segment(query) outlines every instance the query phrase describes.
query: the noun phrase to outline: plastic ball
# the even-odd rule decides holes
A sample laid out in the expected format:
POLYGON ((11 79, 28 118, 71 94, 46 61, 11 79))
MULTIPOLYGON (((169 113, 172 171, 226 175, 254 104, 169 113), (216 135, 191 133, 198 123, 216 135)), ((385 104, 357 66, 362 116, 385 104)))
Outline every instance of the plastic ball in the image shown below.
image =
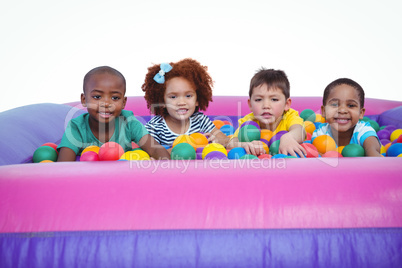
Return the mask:
POLYGON ((197 148, 201 147, 205 147, 208 143, 208 140, 204 134, 200 133, 193 133, 189 135, 193 140, 197 148))
POLYGON ((305 157, 310 158, 317 158, 319 155, 319 153, 317 149, 314 145, 307 143, 302 143, 301 146, 305 149, 307 154, 306 153, 305 157))
POLYGON ((234 134, 235 130, 233 126, 231 125, 223 125, 220 129, 220 131, 226 135, 227 136, 234 134))
POLYGON ((275 140, 277 141, 272 142, 269 148, 269 151, 272 156, 276 155, 277 153, 278 155, 279 150, 280 140, 275 140))
POLYGON ((269 154, 262 154, 258 156, 258 159, 269 159, 273 157, 269 154))
POLYGON ((171 159, 176 160, 192 160, 196 159, 196 150, 190 144, 186 143, 182 143, 178 144, 174 147, 173 148, 171 152, 171 159))
POLYGON ((268 154, 269 152, 269 146, 264 142, 262 142, 264 150, 266 151, 264 152, 268 154))
POLYGON ((140 149, 135 149, 137 150, 133 150, 125 152, 120 158, 120 160, 136 161, 139 160, 150 160, 150 157, 148 153, 140 149))
POLYGON ((342 151, 342 156, 347 157, 361 157, 365 156, 365 152, 364 148, 360 145, 356 144, 349 144, 345 146, 342 151))
POLYGON ((55 161, 48 160, 44 160, 40 162, 38 163, 52 163, 55 161))
POLYGON ((221 120, 214 120, 213 123, 217 129, 219 129, 224 125, 226 124, 221 120))
POLYGON ((305 121, 304 123, 305 129, 307 133, 313 134, 313 133, 316 128, 314 123, 310 121, 305 121))
POLYGON ((227 155, 220 151, 212 151, 210 152, 205 156, 204 160, 223 159, 227 159, 228 158, 227 155))
POLYGON ((241 125, 241 128, 247 126, 251 125, 254 126, 259 129, 260 132, 261 130, 259 124, 257 122, 250 120, 245 122, 241 125))
POLYGON ((316 115, 314 111, 310 109, 306 109, 300 112, 300 117, 303 118, 304 121, 308 121, 315 122, 316 118, 316 115))
POLYGON ((99 161, 99 156, 96 152, 92 151, 89 151, 82 153, 80 159, 80 161, 99 161))
POLYGON ((341 155, 342 153, 342 151, 345 146, 339 146, 338 145, 337 150, 341 155))
POLYGON ((242 159, 258 159, 258 157, 254 155, 250 154, 246 154, 241 157, 239 158, 242 159))
POLYGON ((393 140, 400 138, 398 137, 402 135, 402 129, 394 129, 396 130, 392 131, 390 138, 391 142, 395 141, 393 140))
MULTIPOLYGON (((402 143, 402 135, 400 135, 396 140, 397 143, 402 143)), ((395 140, 394 139, 394 141, 395 141, 395 140)))
POLYGON ((377 132, 380 130, 380 126, 379 125, 376 121, 372 120, 368 120, 368 121, 373 129, 377 132))
POLYGON ((38 163, 44 160, 49 160, 55 162, 57 159, 57 153, 55 149, 49 146, 42 146, 38 148, 37 148, 34 153, 33 156, 33 161, 34 163, 38 163))
POLYGON ((244 148, 240 147, 236 147, 232 149, 228 152, 228 155, 227 155, 229 159, 238 159, 242 157, 242 156, 246 154, 246 150, 244 148))
POLYGON ((260 133, 261 137, 260 139, 264 139, 268 141, 270 141, 270 140, 274 134, 273 135, 273 131, 266 129, 261 129, 260 133))
POLYGON ((328 151, 321 156, 323 157, 343 157, 342 154, 337 151, 328 151))
POLYGON ((312 142, 312 143, 317 149, 319 153, 323 154, 327 152, 328 151, 332 151, 336 150, 336 144, 333 138, 328 135, 319 135, 321 136, 317 136, 312 142))
POLYGON ((380 143, 383 145, 385 145, 389 143, 390 143, 392 142, 388 139, 380 139, 380 143))
POLYGON ((204 159, 207 154, 212 151, 220 151, 224 153, 227 157, 227 151, 224 146, 218 143, 211 143, 204 147, 204 148, 202 152, 202 159, 204 159))
MULTIPOLYGON (((246 125, 241 127, 238 134, 238 138, 240 142, 251 142, 255 140, 260 140, 261 136, 260 129, 256 127, 253 125, 246 125)), ((252 121, 247 121, 250 122, 254 122, 252 121)))
POLYGON ((280 131, 278 132, 274 135, 272 137, 269 141, 269 144, 267 145, 271 146, 271 144, 275 141, 280 140, 280 138, 285 134, 289 132, 287 131, 280 131))
POLYGON ((194 149, 198 148, 197 147, 196 143, 193 138, 189 135, 183 134, 184 135, 179 135, 174 141, 172 145, 172 149, 173 148, 178 144, 183 143, 187 143, 193 146, 194 149))
POLYGON ((271 159, 276 159, 287 158, 288 156, 284 154, 275 154, 274 157, 273 155, 271 159))
POLYGON ((57 148, 58 146, 54 143, 49 142, 41 145, 42 146, 48 146, 53 148, 56 152, 58 154, 57 148))
POLYGON ((380 140, 384 139, 388 139, 390 138, 390 134, 391 134, 388 130, 384 129, 380 130, 377 133, 377 135, 380 140))
POLYGON ((93 145, 86 147, 81 153, 81 155, 85 153, 85 152, 92 151, 98 154, 99 152, 100 147, 93 145))
POLYGON ((386 153, 386 155, 392 157, 396 157, 401 154, 402 154, 402 143, 394 143, 396 144, 392 144, 388 149, 386 153))
POLYGON ((105 142, 100 148, 98 153, 100 161, 115 161, 120 159, 120 158, 124 153, 124 151, 121 145, 115 142, 105 142))
POLYGON ((316 113, 316 118, 315 122, 320 123, 325 123, 325 118, 320 114, 316 113))
POLYGON ((232 125, 233 126, 232 122, 225 120, 223 120, 223 123, 226 125, 232 125))
POLYGON ((307 141, 311 141, 312 135, 311 133, 307 132, 306 131, 306 135, 305 140, 307 141))
POLYGON ((205 147, 198 147, 196 150, 196 158, 197 160, 201 160, 202 158, 202 152, 204 148, 205 147))

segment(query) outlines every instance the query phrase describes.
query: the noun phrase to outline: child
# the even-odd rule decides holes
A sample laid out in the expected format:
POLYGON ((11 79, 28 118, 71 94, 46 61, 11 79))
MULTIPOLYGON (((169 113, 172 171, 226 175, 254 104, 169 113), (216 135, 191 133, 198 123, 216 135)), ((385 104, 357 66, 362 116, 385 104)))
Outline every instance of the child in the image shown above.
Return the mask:
POLYGON ((303 119, 299 117, 298 112, 290 108, 291 103, 290 94, 290 87, 288 79, 285 73, 280 70, 268 69, 262 68, 252 78, 250 84, 248 104, 252 112, 239 120, 239 126, 228 146, 228 150, 234 147, 243 147, 248 154, 258 155, 266 153, 261 141, 243 142, 239 142, 238 135, 241 125, 247 121, 254 121, 258 123, 261 129, 266 129, 271 130, 274 134, 284 130, 289 132, 284 135, 280 139, 279 153, 287 155, 288 154, 295 156, 297 154, 301 157, 306 153, 305 149, 300 145, 304 140, 306 134, 303 125, 303 119))
POLYGON ((365 94, 363 88, 356 82, 350 79, 342 78, 334 81, 325 88, 323 98, 323 106, 321 106, 322 115, 326 118, 327 123, 323 124, 315 130, 312 136, 312 142, 318 135, 328 135, 334 138, 338 146, 344 146, 350 144, 358 144, 364 147, 367 156, 380 156, 380 143, 375 131, 371 126, 369 122, 358 121, 363 118, 365 112, 364 103, 365 94))
POLYGON ((171 159, 166 149, 159 145, 154 145, 153 139, 142 124, 135 118, 132 112, 123 110, 127 100, 125 96, 126 88, 126 82, 124 77, 119 71, 107 66, 102 66, 93 69, 86 74, 84 78, 83 89, 81 96, 81 102, 84 107, 87 107, 88 112, 71 120, 68 124, 60 144, 58 147, 59 151, 58 161, 75 161, 77 155, 81 154, 82 150, 91 145, 101 146, 105 142, 113 141, 119 143, 125 151, 131 150, 132 140, 136 143, 152 157, 159 159, 171 159))
POLYGON ((151 135, 163 146, 170 147, 178 136, 184 134, 190 134, 200 132, 205 134, 210 141, 221 143, 225 146, 230 139, 218 129, 207 116, 198 110, 206 110, 210 101, 212 101, 212 89, 213 81, 207 71, 207 67, 192 59, 184 59, 175 63, 156 65, 149 67, 142 89, 145 93, 145 97, 148 107, 155 116, 145 126, 151 135))

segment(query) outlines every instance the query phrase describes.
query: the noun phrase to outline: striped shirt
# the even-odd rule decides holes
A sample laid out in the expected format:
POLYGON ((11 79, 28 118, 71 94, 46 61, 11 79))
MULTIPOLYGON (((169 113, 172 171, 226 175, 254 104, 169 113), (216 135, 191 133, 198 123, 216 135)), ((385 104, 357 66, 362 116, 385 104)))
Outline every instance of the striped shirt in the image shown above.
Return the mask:
MULTIPOLYGON (((153 117, 145 126, 151 136, 158 142, 162 145, 171 146, 176 138, 181 134, 174 133, 167 125, 163 117, 158 115, 153 117)), ((207 133, 212 131, 215 127, 215 126, 209 117, 200 112, 196 112, 189 117, 190 122, 190 126, 185 134, 188 135, 199 132, 203 133, 207 133)))
MULTIPOLYGON (((361 121, 360 121, 356 124, 350 143, 348 144, 358 144, 362 146, 363 146, 365 139, 371 136, 373 136, 377 138, 378 139, 376 132, 371 126, 369 122, 361 121)), ((316 129, 312 135, 311 141, 313 142, 313 141, 317 136, 324 135, 328 135, 333 138, 333 137, 330 125, 327 123, 323 123, 325 124, 322 124, 316 129)))

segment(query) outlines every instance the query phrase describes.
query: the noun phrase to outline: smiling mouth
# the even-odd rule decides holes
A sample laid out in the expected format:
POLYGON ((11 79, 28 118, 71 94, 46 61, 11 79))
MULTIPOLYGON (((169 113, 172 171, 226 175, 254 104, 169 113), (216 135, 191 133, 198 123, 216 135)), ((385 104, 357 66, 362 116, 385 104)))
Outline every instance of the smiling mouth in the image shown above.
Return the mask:
POLYGON ((188 109, 178 109, 177 112, 179 115, 183 115, 187 113, 188 111, 188 109))
POLYGON ((112 115, 112 113, 108 112, 99 112, 100 117, 105 118, 110 118, 112 115))
POLYGON ((339 124, 345 124, 349 122, 350 120, 351 119, 343 118, 335 118, 335 122, 337 122, 339 124))

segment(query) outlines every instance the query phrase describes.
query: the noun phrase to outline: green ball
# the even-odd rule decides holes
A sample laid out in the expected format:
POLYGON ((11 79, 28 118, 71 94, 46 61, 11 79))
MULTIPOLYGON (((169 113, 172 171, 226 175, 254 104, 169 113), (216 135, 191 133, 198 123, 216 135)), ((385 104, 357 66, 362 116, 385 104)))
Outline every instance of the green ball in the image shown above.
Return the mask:
POLYGON ((44 160, 49 160, 55 162, 57 159, 57 153, 55 149, 49 146, 42 146, 38 148, 37 148, 34 153, 33 156, 33 161, 34 163, 38 163, 44 160))
POLYGON ((310 109, 306 109, 304 110, 300 113, 300 117, 303 118, 304 121, 308 121, 315 122, 316 118, 316 115, 314 111, 310 109))
POLYGON ((269 148, 269 153, 273 156, 277 154, 278 154, 279 150, 280 140, 277 140, 273 142, 272 143, 269 148))
POLYGON ((176 145, 175 145, 172 150, 171 153, 171 159, 174 160, 192 160, 196 159, 196 152, 194 148, 190 144, 186 143, 180 143, 176 145))
POLYGON ((248 125, 241 127, 239 131, 238 138, 240 142, 250 142, 256 140, 260 140, 261 136, 261 134, 260 129, 253 125, 248 125))
POLYGON ((365 156, 365 152, 364 148, 360 145, 356 144, 349 144, 345 146, 342 151, 342 156, 345 157, 361 157, 365 156))
POLYGON ((367 121, 371 120, 369 117, 365 116, 364 115, 362 121, 367 121))
POLYGON ((373 120, 368 120, 368 121, 374 130, 377 132, 380 130, 379 124, 375 121, 373 120))
POLYGON ((254 155, 250 154, 246 154, 241 157, 239 158, 242 159, 258 159, 258 157, 254 155))

